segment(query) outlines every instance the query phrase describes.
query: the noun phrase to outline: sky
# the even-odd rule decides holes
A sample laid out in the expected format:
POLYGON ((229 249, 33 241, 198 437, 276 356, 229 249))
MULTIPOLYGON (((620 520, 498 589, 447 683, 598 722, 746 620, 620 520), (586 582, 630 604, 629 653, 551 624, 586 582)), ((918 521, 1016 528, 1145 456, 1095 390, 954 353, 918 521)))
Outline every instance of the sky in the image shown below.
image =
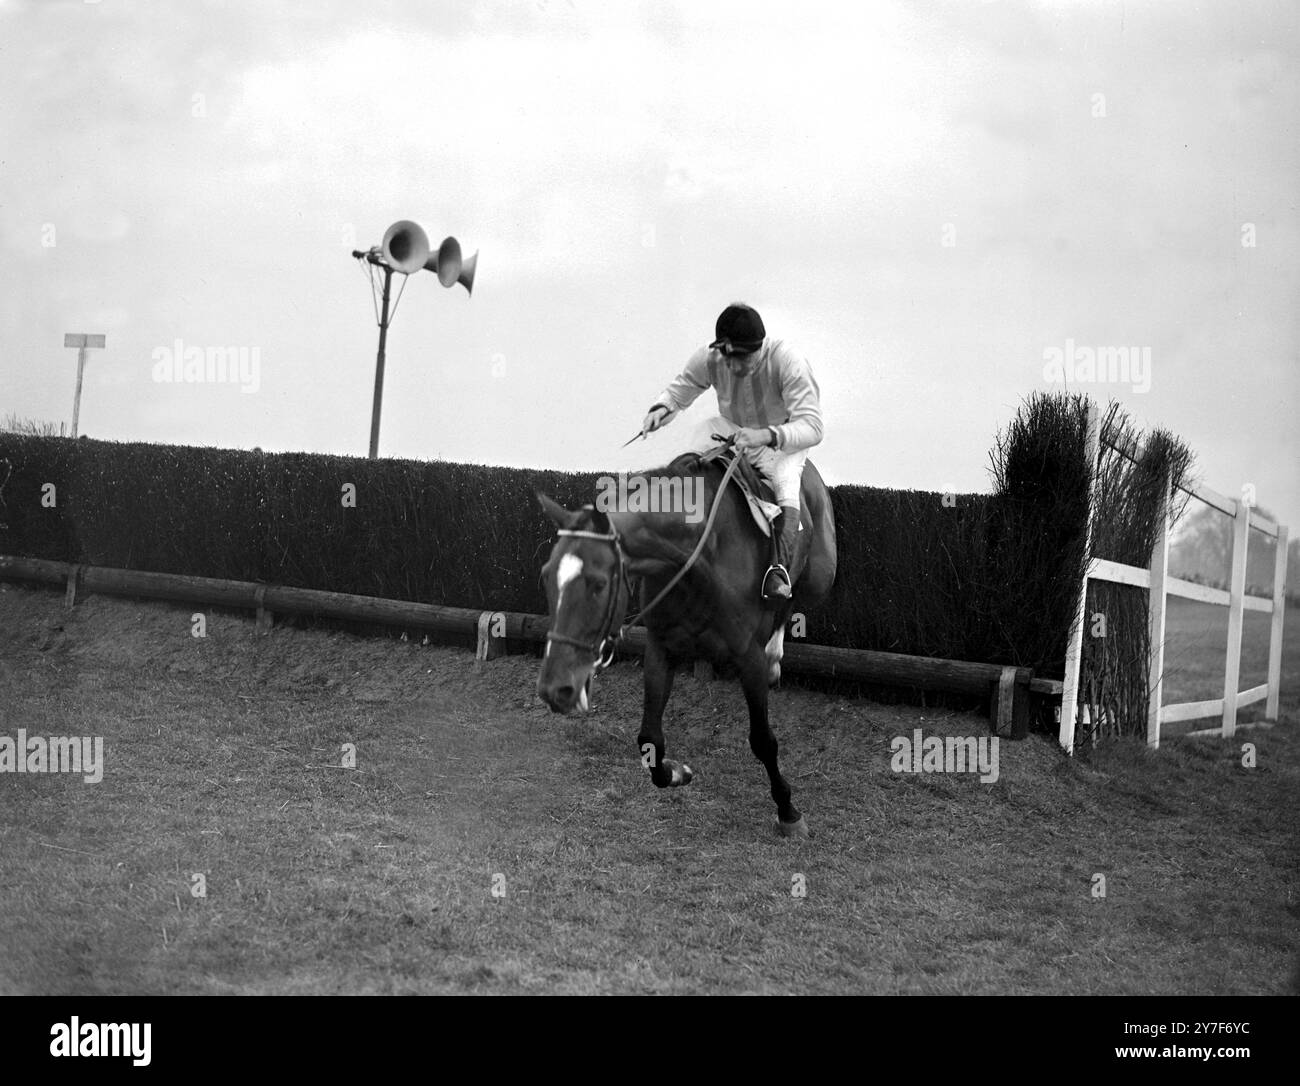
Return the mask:
POLYGON ((531 0, 497 3, 0 0, 0 416, 71 422, 77 352, 62 346, 65 332, 105 333, 106 349, 88 352, 79 430, 95 438, 366 455, 378 334, 370 279, 350 251, 378 244, 390 223, 406 218, 480 256, 472 295, 425 272, 408 277, 388 335, 380 454, 586 471, 666 462, 714 405, 712 392, 661 434, 619 450, 730 301, 746 301, 808 358, 821 390, 826 437, 812 456, 830 483, 987 493, 989 449, 1028 394, 1066 388, 1121 403, 1140 428, 1166 427, 1194 449, 1202 481, 1230 496, 1253 483, 1261 506, 1300 526, 1297 347, 1300 5, 1288 2, 643 3, 531 0), (165 380, 178 340, 185 349, 241 348, 249 369, 226 383, 165 380), (1074 362, 1123 346, 1131 366, 1099 380, 1074 362))

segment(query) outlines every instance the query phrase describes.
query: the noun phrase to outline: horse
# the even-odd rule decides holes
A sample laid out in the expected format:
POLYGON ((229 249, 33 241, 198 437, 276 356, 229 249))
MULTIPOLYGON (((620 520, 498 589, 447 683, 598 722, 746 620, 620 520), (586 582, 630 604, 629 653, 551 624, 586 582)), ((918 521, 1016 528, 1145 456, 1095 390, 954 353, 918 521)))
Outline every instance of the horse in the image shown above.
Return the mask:
POLYGON ((812 462, 805 462, 801 487, 801 529, 791 562, 792 596, 785 600, 763 601, 760 587, 769 563, 771 542, 755 525, 740 487, 725 484, 739 467, 756 486, 760 477, 735 449, 728 467, 694 453, 683 454, 663 468, 641 474, 670 494, 674 479, 684 488, 701 478, 709 517, 703 526, 687 512, 608 509, 608 501, 570 511, 539 491, 538 502, 559 531, 541 575, 548 599, 550 626, 536 692, 556 714, 587 709, 591 677, 611 663, 632 597, 631 578, 641 577, 640 614, 646 628, 643 716, 637 739, 638 754, 657 788, 686 786, 694 778, 690 766, 666 758, 662 721, 677 664, 698 656, 735 667, 749 711, 749 747, 768 772, 779 832, 788 837, 808 836, 807 822, 795 805, 778 763, 778 744, 769 724, 768 692, 779 682, 785 627, 791 613, 811 608, 828 596, 837 570, 833 511, 828 489, 812 462))

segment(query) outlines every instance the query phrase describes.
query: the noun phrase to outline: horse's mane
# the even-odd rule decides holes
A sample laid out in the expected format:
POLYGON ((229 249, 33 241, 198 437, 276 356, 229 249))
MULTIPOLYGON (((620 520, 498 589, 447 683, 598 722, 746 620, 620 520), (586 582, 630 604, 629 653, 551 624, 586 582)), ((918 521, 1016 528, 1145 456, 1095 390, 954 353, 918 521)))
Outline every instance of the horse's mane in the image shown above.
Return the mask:
POLYGON ((683 477, 709 474, 708 468, 717 461, 706 463, 698 453, 688 451, 677 456, 668 464, 659 468, 646 470, 637 474, 652 475, 665 475, 671 477, 683 477))
MULTIPOLYGON (((688 451, 678 455, 666 465, 628 472, 629 476, 672 478, 705 477, 707 498, 711 502, 716 491, 717 485, 725 468, 718 460, 705 461, 699 453, 688 451)), ((609 530, 609 523, 604 514, 587 505, 581 509, 582 516, 581 525, 603 532, 609 530)))

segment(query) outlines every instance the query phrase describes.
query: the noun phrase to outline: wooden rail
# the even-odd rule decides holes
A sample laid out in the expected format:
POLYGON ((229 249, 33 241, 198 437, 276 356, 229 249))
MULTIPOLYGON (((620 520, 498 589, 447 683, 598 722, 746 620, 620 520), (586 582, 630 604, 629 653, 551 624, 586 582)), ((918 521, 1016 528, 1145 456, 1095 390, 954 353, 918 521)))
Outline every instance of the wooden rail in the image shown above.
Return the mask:
MULTIPOLYGON (((88 566, 31 558, 0 556, 0 579, 66 586, 69 607, 81 591, 256 610, 258 630, 268 628, 274 612, 396 626, 476 637, 481 661, 504 653, 507 641, 542 642, 549 628, 549 616, 454 607, 324 591, 182 575, 88 566)), ((992 721, 998 734, 1019 738, 1028 732, 1032 669, 800 643, 786 643, 783 667, 793 672, 889 685, 990 697, 992 721)), ((637 656, 645 651, 645 628, 632 627, 624 639, 623 650, 637 656)))
MULTIPOLYGON (((1214 734, 1229 738, 1235 733, 1237 709, 1265 700, 1265 720, 1274 722, 1278 718, 1287 559, 1288 528, 1256 514, 1248 501, 1227 497, 1202 485, 1182 485, 1185 492, 1234 519, 1230 589, 1221 590, 1168 575, 1169 517, 1172 491, 1167 471, 1157 534, 1148 569, 1092 558, 1079 590, 1069 638, 1062 694, 1059 743, 1068 754, 1073 752, 1087 584, 1090 578, 1148 589, 1149 595, 1149 632, 1147 743, 1153 750, 1159 746, 1161 724, 1220 716, 1220 727, 1187 733, 1191 736, 1214 734), (1167 599, 1170 595, 1228 607, 1229 624, 1222 698, 1171 705, 1162 703, 1167 599), (1244 691, 1238 690, 1244 612, 1248 610, 1271 614, 1267 683, 1244 691), (1256 529, 1276 540, 1272 597, 1248 596, 1244 590, 1249 530, 1256 529)), ((1090 465, 1095 469, 1100 455, 1099 413, 1095 404, 1088 405, 1086 447, 1090 465)), ((1140 443, 1107 441, 1115 451, 1138 463, 1143 453, 1140 443)), ((1087 529, 1087 553, 1091 550, 1093 502, 1090 496, 1087 529)))

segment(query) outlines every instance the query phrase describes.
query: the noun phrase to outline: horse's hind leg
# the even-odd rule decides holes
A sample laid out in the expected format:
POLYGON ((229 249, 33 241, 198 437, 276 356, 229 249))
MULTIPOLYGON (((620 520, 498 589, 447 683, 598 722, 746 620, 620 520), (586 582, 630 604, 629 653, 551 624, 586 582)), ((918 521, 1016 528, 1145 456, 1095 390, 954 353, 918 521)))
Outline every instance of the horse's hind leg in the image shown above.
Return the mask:
POLYGON ((672 687, 673 673, 663 647, 651 634, 647 639, 644 661, 644 687, 643 720, 637 739, 638 755, 649 770, 653 783, 660 788, 690 784, 693 776, 689 766, 671 761, 665 757, 662 717, 672 687))
POLYGON ((762 648, 755 641, 740 662, 741 679, 750 715, 750 746, 754 754, 763 764, 769 776, 772 797, 777 806, 779 831, 785 836, 808 836, 808 830, 802 815, 792 802, 790 787, 780 771, 778 761, 778 743, 769 725, 768 710, 767 660, 762 648))

